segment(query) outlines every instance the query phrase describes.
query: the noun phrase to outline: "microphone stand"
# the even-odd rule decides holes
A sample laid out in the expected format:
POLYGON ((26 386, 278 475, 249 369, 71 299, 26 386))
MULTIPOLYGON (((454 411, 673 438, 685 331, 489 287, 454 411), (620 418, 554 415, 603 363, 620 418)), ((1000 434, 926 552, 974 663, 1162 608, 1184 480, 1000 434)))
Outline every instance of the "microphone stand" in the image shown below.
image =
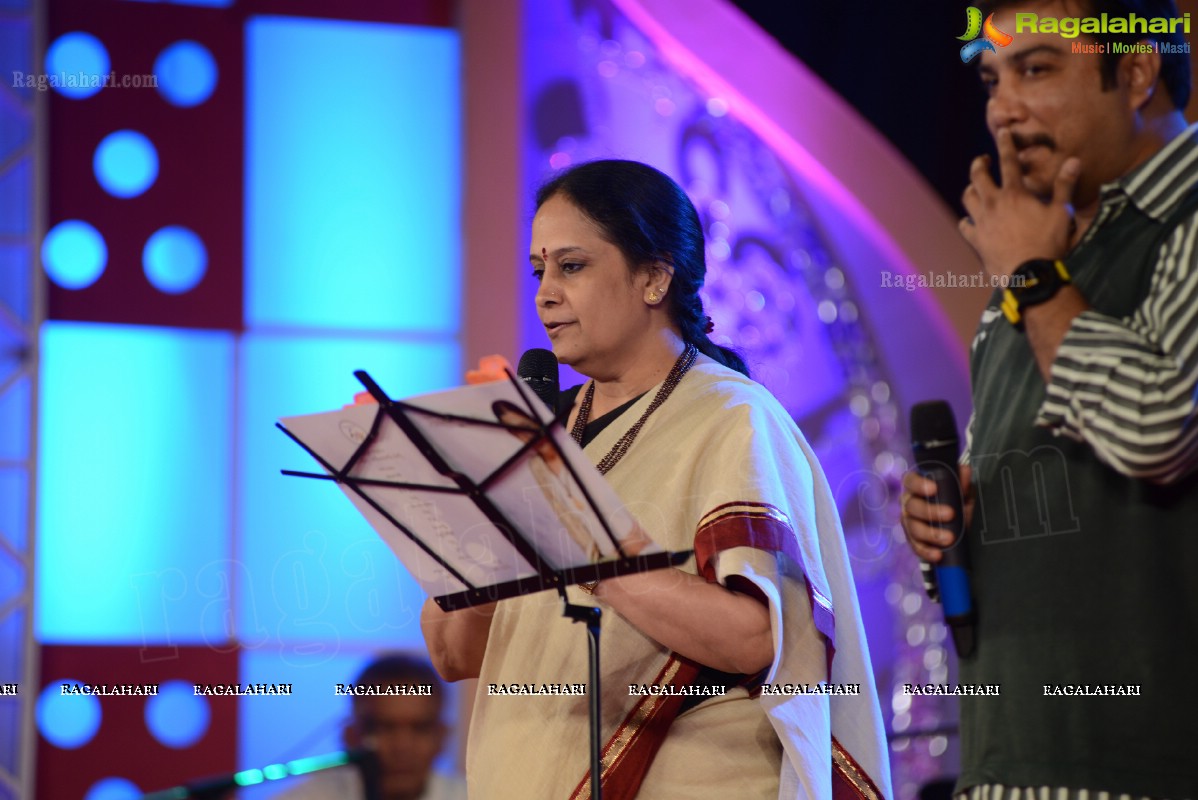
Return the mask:
POLYGON ((588 687, 591 767, 590 771, 592 800, 601 800, 602 789, 601 778, 601 725, 600 702, 600 656, 599 652, 601 609, 590 606, 571 604, 568 599, 564 587, 559 586, 559 593, 563 602, 563 615, 575 622, 582 622, 586 624, 588 636, 589 662, 589 683, 588 687))
POLYGON ((382 800, 382 770, 380 761, 373 737, 368 742, 364 742, 361 751, 360 757, 355 759, 355 765, 360 775, 363 791, 362 800, 382 800))

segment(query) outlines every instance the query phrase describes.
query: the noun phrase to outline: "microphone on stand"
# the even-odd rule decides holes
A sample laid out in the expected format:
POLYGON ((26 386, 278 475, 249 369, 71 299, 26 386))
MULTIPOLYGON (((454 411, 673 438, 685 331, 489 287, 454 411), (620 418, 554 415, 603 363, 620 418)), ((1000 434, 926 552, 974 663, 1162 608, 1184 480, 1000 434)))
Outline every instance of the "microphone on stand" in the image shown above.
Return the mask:
MULTIPOLYGON (((379 780, 378 759, 372 745, 326 755, 300 759, 269 765, 260 769, 249 769, 223 775, 195 780, 190 783, 167 789, 144 794, 140 800, 219 800, 232 791, 249 786, 317 772, 351 764, 359 765, 363 773, 363 782, 369 792, 367 769, 373 763, 375 799, 379 797, 379 780)), ((373 796, 367 794, 368 800, 373 796)))
POLYGON ((912 448, 919 473, 937 483, 933 502, 950 506, 955 513, 949 522, 931 523, 953 534, 953 543, 942 550, 942 559, 938 564, 932 565, 946 621, 951 630, 955 647, 960 658, 971 656, 975 648, 975 617, 968 571, 968 553, 965 541, 963 505, 958 467, 960 448, 954 414, 947 402, 940 400, 916 404, 911 411, 912 448))
POLYGON ((517 369, 517 374, 548 407, 556 418, 558 412, 558 398, 560 393, 558 360, 551 350, 535 348, 527 351, 521 356, 517 369))

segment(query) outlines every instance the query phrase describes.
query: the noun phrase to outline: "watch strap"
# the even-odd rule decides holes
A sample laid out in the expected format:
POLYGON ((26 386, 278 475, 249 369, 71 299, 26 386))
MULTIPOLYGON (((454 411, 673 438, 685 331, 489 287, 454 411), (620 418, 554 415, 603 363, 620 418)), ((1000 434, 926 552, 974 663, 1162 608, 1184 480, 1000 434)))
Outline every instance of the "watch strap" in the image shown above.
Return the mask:
POLYGON ((1019 278, 1018 285, 1011 285, 1003 289, 1001 309, 1007 320, 1013 325, 1020 326, 1022 322, 1023 312, 1028 308, 1047 301, 1056 295, 1062 287, 1071 283, 1071 278, 1062 260, 1035 259, 1022 263, 1011 275, 1012 279, 1019 278))

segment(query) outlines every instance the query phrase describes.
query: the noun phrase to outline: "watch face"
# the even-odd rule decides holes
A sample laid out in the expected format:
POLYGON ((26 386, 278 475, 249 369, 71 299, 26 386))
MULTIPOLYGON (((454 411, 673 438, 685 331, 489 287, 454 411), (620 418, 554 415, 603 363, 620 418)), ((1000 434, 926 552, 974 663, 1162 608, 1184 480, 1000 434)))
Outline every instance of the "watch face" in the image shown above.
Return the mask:
POLYGON ((1059 270, 1055 261, 1046 259, 1034 259, 1021 264, 1012 274, 1010 291, 1017 300, 1020 310, 1046 301, 1054 296, 1068 281, 1063 275, 1063 265, 1059 270))

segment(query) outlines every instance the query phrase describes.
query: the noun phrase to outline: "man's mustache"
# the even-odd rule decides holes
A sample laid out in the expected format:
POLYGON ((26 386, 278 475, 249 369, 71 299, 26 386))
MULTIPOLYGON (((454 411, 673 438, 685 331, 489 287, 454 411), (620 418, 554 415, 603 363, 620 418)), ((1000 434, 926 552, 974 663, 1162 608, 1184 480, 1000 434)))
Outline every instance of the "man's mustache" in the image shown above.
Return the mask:
POLYGON ((1055 140, 1049 135, 1041 133, 1028 136, 1020 135, 1012 133, 1012 141, 1018 151, 1031 146, 1043 146, 1054 151, 1056 147, 1055 140))

